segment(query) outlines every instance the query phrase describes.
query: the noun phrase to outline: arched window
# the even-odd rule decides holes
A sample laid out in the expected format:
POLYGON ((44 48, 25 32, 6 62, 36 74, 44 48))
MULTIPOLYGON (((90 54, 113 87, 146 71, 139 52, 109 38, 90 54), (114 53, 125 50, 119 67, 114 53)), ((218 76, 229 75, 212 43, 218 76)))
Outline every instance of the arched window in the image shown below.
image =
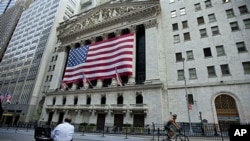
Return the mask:
POLYGON ((78 97, 74 97, 74 105, 77 105, 78 101, 78 97))
POLYGON ((87 99, 86 104, 89 105, 91 104, 91 97, 89 96, 87 96, 87 99))
POLYGON ((54 97, 53 96, 52 105, 55 105, 56 102, 56 98, 54 97))
POLYGON ((117 104, 123 104, 123 96, 118 96, 117 100, 117 104))
POLYGON ((63 97, 63 103, 61 104, 65 105, 66 103, 66 97, 63 97))
POLYGON ((137 95, 136 98, 136 104, 143 104, 143 96, 141 95, 137 95))
POLYGON ((239 120, 238 112, 237 108, 236 103, 233 97, 230 96, 225 94, 224 94, 217 96, 215 100, 215 105, 218 118, 219 122, 229 122, 230 119, 230 122, 238 122, 239 120))
POLYGON ((101 99, 101 104, 106 104, 106 97, 104 95, 101 99))

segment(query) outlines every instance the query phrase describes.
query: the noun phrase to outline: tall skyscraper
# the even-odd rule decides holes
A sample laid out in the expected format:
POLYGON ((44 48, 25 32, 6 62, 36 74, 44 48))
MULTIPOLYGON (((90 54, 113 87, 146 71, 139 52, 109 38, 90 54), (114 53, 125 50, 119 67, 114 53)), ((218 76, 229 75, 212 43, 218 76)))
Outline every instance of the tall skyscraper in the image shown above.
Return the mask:
POLYGON ((36 110, 39 104, 38 102, 42 99, 41 85, 44 80, 44 74, 47 70, 47 63, 49 60, 51 53, 54 49, 54 45, 57 41, 56 34, 56 29, 60 22, 72 16, 78 8, 78 1, 74 0, 36 0, 23 12, 17 25, 0 65, 0 92, 5 95, 8 93, 12 96, 9 105, 5 98, 3 105, 5 112, 2 121, 6 124, 19 121, 19 120, 26 121, 36 118, 39 114, 36 110), (5 116, 5 114, 12 115, 10 116, 5 116))
POLYGON ((10 40, 13 33, 15 29, 21 15, 26 4, 24 1, 19 1, 13 6, 7 10, 4 14, 0 15, 0 63, 1 61, 3 56, 5 52, 10 40))

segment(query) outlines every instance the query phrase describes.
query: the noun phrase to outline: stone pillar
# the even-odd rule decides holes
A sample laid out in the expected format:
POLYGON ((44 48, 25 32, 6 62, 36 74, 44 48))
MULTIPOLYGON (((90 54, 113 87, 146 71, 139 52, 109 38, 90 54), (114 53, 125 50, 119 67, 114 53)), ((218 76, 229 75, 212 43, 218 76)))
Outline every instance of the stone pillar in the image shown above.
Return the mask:
POLYGON ((81 110, 77 110, 76 113, 75 122, 73 123, 81 123, 83 118, 81 116, 82 111, 81 110))
POLYGON ((129 76, 127 85, 135 85, 136 81, 135 83, 135 76, 136 68, 135 70, 136 66, 136 25, 132 25, 130 28, 130 32, 133 33, 134 33, 134 42, 133 57, 133 72, 132 76, 129 76))
POLYGON ((102 88, 103 82, 102 80, 98 79, 97 82, 96 86, 93 88, 96 89, 102 88))
POLYGON ((158 56, 159 56, 157 36, 157 27, 156 29, 157 21, 155 20, 151 20, 153 21, 148 21, 148 22, 144 24, 146 29, 145 33, 146 43, 146 77, 145 84, 153 83, 158 82, 160 81, 159 74, 159 69, 158 60, 159 60, 158 56))
POLYGON ((71 86, 71 90, 76 90, 78 86, 78 83, 73 83, 72 88, 71 86))

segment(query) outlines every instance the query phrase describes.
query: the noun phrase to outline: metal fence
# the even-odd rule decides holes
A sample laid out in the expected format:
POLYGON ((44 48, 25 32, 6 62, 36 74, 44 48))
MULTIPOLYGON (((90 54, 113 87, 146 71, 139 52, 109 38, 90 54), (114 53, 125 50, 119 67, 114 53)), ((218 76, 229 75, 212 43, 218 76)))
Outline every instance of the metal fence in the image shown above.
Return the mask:
MULTIPOLYGON (((139 135, 142 136, 146 136, 153 139, 154 140, 161 140, 166 136, 166 132, 164 129, 164 124, 157 124, 153 123, 149 125, 145 125, 144 127, 136 127, 128 124, 124 125, 121 127, 117 127, 112 124, 105 124, 99 125, 82 123, 80 124, 73 124, 75 128, 75 132, 79 132, 83 134, 88 133, 96 133, 104 135, 107 134, 113 134, 126 136, 135 136, 139 135)), ((209 140, 228 140, 229 138, 228 132, 230 127, 230 124, 224 124, 202 123, 191 123, 191 127, 190 129, 189 123, 181 122, 177 123, 181 126, 182 130, 181 132, 192 140, 192 139, 209 140)), ((37 127, 51 128, 52 129, 58 124, 54 122, 48 124, 45 122, 18 122, 18 124, 14 125, 1 125, 1 128, 4 128, 8 130, 11 128, 16 130, 23 129, 27 130, 27 131, 31 129, 32 130, 37 127)))

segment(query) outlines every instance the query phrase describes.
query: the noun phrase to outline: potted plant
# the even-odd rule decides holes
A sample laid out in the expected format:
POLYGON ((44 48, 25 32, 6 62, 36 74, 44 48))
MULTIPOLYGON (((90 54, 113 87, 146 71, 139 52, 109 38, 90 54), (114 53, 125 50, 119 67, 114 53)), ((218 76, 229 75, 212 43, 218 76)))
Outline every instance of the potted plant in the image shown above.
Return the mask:
POLYGON ((91 123, 87 126, 88 131, 92 131, 92 132, 96 131, 96 124, 92 123, 91 123))
POLYGON ((123 124, 122 131, 123 133, 127 133, 125 132, 130 133, 131 131, 131 124, 123 124))
POLYGON ((80 123, 78 129, 81 133, 83 130, 86 130, 86 127, 88 124, 84 122, 85 123, 80 123))

